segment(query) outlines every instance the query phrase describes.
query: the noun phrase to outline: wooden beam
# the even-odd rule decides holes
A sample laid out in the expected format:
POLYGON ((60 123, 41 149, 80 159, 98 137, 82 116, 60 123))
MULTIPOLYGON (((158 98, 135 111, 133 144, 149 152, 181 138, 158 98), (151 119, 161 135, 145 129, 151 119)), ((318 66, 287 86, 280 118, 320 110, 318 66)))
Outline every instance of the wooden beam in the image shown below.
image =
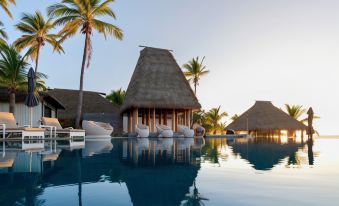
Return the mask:
POLYGON ((187 125, 187 119, 186 108, 184 111, 184 123, 183 123, 186 127, 187 125))
POLYGON ((187 125, 190 129, 191 125, 191 110, 188 110, 188 115, 187 113, 188 119, 187 117, 188 121, 187 124, 189 125, 187 125))
POLYGON ((150 114, 151 116, 150 108, 148 108, 147 122, 146 124, 149 126, 150 129, 150 114))
POLYGON ((155 108, 153 108, 153 118, 152 131, 155 132, 156 132, 156 115, 155 108))
POLYGON ((139 120, 138 116, 139 118, 138 112, 138 108, 135 108, 133 111, 133 120, 132 131, 135 132, 135 127, 138 123, 139 125, 138 118, 139 120))
POLYGON ((167 125, 167 110, 165 110, 164 113, 164 125, 167 125))
POLYGON ((128 133, 131 133, 132 131, 132 123, 133 125, 132 120, 132 112, 130 111, 128 111, 128 133))
POLYGON ((172 129, 175 133, 176 129, 176 122, 175 124, 176 120, 175 122, 176 117, 175 110, 174 108, 172 111, 172 129))

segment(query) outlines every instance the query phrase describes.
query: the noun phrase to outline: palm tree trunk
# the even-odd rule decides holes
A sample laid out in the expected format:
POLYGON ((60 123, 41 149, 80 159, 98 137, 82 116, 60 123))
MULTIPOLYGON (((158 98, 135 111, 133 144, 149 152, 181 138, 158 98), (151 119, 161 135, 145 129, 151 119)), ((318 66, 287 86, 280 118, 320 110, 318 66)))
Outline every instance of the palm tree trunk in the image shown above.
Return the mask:
POLYGON ((194 93, 196 96, 196 92, 197 84, 195 81, 194 86, 194 93))
POLYGON ((78 101, 77 113, 76 120, 75 125, 76 123, 76 128, 80 128, 80 123, 82 111, 83 101, 83 86, 84 76, 84 72, 86 61, 88 54, 89 38, 90 38, 88 30, 85 35, 85 42, 83 56, 81 69, 80 80, 79 94, 78 101))
POLYGON ((16 99, 15 92, 12 90, 11 89, 9 96, 9 112, 14 114, 15 110, 15 105, 16 99))
POLYGON ((36 75, 38 70, 39 58, 41 45, 40 42, 37 49, 37 54, 35 64, 35 79, 36 81, 37 77, 36 75))

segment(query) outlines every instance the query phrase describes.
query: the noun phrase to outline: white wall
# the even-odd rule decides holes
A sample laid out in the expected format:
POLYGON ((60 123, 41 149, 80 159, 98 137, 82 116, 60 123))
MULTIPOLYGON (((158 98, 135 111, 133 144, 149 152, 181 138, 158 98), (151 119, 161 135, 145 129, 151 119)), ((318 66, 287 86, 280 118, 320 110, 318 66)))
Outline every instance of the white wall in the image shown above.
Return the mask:
MULTIPOLYGON (((25 103, 17 103, 15 107, 15 111, 14 115, 19 126, 25 125, 29 125, 30 121, 30 108, 25 105, 23 104, 25 103)), ((38 127, 40 124, 39 120, 41 120, 42 114, 42 107, 40 102, 39 105, 35 107, 32 108, 33 118, 33 126, 38 127)), ((8 112, 9 110, 9 103, 5 103, 1 102, 0 105, 0 111, 3 112, 8 112)))

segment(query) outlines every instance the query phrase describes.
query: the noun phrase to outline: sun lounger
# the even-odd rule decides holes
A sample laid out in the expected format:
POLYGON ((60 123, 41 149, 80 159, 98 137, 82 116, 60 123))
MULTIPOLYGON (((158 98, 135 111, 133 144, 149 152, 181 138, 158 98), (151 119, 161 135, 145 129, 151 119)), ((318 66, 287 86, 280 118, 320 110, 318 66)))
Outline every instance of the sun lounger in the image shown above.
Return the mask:
POLYGON ((57 118, 54 118, 42 117, 41 123, 42 123, 41 127, 44 127, 49 130, 54 129, 55 133, 55 136, 64 136, 72 138, 75 137, 84 137, 85 135, 85 130, 79 129, 74 129, 70 127, 68 128, 63 128, 57 118))
POLYGON ((45 129, 39 128, 31 128, 28 126, 18 126, 14 116, 12 113, 4 112, 0 112, 0 130, 2 133, 3 138, 6 138, 6 136, 17 137, 23 139, 21 140, 30 139, 44 139, 44 135, 45 129))
POLYGON ((188 127, 187 126, 178 124, 177 127, 178 133, 184 136, 185 137, 191 138, 194 137, 194 130, 193 130, 188 127))

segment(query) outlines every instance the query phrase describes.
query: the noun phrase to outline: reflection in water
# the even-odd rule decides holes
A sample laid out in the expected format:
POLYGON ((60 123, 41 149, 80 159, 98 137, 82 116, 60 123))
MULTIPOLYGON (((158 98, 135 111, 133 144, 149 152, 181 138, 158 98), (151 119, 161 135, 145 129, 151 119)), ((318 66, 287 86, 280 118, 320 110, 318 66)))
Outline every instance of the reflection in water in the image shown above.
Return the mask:
MULTIPOLYGON (((46 197, 46 190, 61 187, 69 187, 76 186, 77 200, 78 205, 89 205, 94 202, 86 203, 89 201, 83 192, 85 185, 102 182, 124 184, 127 188, 131 203, 135 205, 203 205, 210 202, 209 198, 201 195, 196 184, 198 173, 204 161, 219 165, 233 157, 238 157, 249 162, 255 170, 270 170, 276 165, 287 159, 287 164, 295 165, 302 164, 297 152, 302 148, 308 148, 308 165, 314 165, 313 146, 313 141, 306 141, 298 139, 291 139, 283 140, 275 138, 235 139, 230 140, 223 138, 210 139, 196 138, 140 138, 142 139, 115 139, 111 141, 90 141, 85 143, 84 149, 72 148, 70 142, 61 144, 55 141, 51 142, 44 142, 44 150, 23 150, 10 144, 3 142, 1 146, 0 167, 0 205, 48 205, 48 194, 46 197)), ((63 200, 57 203, 61 204, 63 200)))

